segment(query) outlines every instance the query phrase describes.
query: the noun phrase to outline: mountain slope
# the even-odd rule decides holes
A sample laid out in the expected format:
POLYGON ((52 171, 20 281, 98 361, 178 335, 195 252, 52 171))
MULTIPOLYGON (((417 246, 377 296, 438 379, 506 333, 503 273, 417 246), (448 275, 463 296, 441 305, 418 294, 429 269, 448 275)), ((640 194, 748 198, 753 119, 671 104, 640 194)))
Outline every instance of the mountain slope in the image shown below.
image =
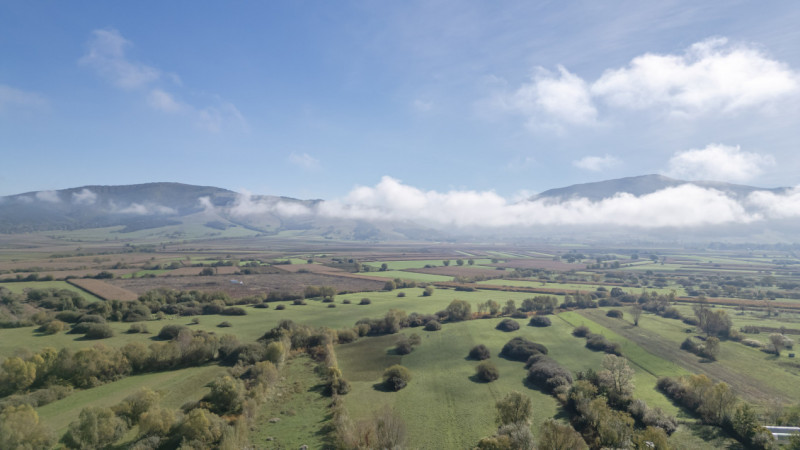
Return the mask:
POLYGON ((700 187, 716 189, 736 198, 742 198, 754 191, 770 191, 776 193, 783 193, 788 188, 776 188, 766 189, 743 185, 709 181, 686 181, 674 179, 660 175, 647 175, 594 182, 547 190, 531 198, 531 200, 546 198, 566 200, 572 198, 586 198, 593 201, 597 201, 614 196, 619 193, 629 193, 637 197, 668 188, 688 184, 693 184, 700 187))

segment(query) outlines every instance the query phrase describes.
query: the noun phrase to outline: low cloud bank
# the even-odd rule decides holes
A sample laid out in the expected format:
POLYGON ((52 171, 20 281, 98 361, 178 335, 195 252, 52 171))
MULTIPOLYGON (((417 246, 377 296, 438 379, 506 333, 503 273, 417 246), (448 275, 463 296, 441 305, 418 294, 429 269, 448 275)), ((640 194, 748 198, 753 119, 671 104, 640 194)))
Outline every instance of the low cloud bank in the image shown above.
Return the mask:
POLYGON ((241 194, 231 210, 232 214, 242 216, 271 213, 283 216, 314 215, 326 218, 351 219, 374 221, 407 221, 438 228, 463 227, 491 228, 545 226, 616 226, 648 229, 665 228, 695 228, 736 224, 749 224, 771 220, 800 217, 800 187, 779 195, 769 191, 757 191, 742 199, 737 199, 719 190, 701 187, 688 183, 637 197, 625 192, 599 201, 577 198, 563 200, 546 198, 516 202, 507 199, 492 191, 425 191, 386 176, 374 187, 357 187, 342 199, 321 202, 312 207, 283 200, 262 200, 248 194, 241 194))

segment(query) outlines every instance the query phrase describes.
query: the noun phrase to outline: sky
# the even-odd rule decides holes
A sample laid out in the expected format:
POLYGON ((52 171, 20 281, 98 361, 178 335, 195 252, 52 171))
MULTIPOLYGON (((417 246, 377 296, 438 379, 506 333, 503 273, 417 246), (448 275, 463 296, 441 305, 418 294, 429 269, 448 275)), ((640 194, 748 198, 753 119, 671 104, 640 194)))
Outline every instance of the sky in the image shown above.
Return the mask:
POLYGON ((10 1, 0 3, 0 195, 83 186, 169 181, 221 187, 241 192, 348 201, 395 188, 431 197, 451 194, 493 199, 505 204, 544 190, 579 183, 654 173, 690 180, 719 180, 765 187, 800 185, 800 5, 795 2, 597 1, 440 1, 108 2, 10 1))

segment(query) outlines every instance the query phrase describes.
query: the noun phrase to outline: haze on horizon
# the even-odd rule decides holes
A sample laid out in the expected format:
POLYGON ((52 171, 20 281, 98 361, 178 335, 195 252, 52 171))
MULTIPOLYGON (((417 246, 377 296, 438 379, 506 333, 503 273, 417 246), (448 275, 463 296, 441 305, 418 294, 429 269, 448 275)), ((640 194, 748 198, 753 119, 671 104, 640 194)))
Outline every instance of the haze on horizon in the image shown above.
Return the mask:
MULTIPOLYGON (((327 199, 341 214, 362 218, 384 213, 390 199, 398 216, 449 214, 445 223, 474 220, 457 215, 457 207, 494 211, 496 220, 521 224, 581 221, 585 217, 649 216, 654 200, 526 211, 520 220, 518 201, 538 191, 577 183, 652 173, 690 180, 715 180, 769 187, 798 185, 800 102, 800 6, 783 4, 667 2, 651 5, 620 1, 601 7, 590 1, 559 4, 518 2, 503 5, 444 1, 373 4, 362 2, 296 4, 287 2, 235 7, 187 3, 114 5, 10 2, 0 6, 0 51, 6 63, 0 73, 0 151, 6 156, 0 176, 0 195, 53 190, 93 184, 126 184, 162 181, 218 186, 241 192, 327 199)), ((702 223, 745 222, 798 215, 796 194, 733 201, 704 191, 689 193, 694 203, 702 223)), ((674 192, 666 204, 681 202, 687 192, 674 192)))

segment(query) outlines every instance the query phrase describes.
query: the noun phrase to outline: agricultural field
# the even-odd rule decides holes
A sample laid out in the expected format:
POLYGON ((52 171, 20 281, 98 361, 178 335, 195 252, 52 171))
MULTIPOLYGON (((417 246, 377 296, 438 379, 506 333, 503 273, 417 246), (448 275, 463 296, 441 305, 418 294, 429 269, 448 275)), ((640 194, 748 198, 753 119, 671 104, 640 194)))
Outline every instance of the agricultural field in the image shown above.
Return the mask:
MULTIPOLYGON (((702 343, 705 333, 684 321, 645 311, 635 327, 630 311, 643 293, 675 310, 683 318, 692 318, 699 303, 728 316, 733 330, 751 330, 741 335, 769 349, 771 333, 782 332, 791 339, 800 338, 800 311, 788 306, 800 303, 800 277, 772 260, 785 261, 787 254, 764 257, 659 252, 667 262, 631 261, 627 253, 586 247, 501 250, 441 248, 434 258, 415 255, 411 248, 359 248, 324 251, 304 247, 303 251, 256 250, 257 237, 148 247, 142 253, 124 244, 70 232, 56 239, 60 246, 38 235, 49 247, 37 257, 15 249, 0 250, 0 267, 17 279, 16 274, 51 274, 53 281, 19 281, 0 283, 9 300, 0 309, 6 326, 0 329, 0 363, 15 358, 28 358, 49 348, 75 353, 96 347, 108 352, 136 345, 151 349, 175 342, 158 336, 163 327, 174 326, 187 330, 184 338, 205 336, 253 346, 272 329, 289 323, 315 330, 350 330, 361 319, 379 319, 399 312, 427 315, 442 314, 455 300, 470 304, 473 320, 449 321, 445 312, 440 331, 414 327, 333 345, 334 360, 349 389, 335 401, 357 430, 388 408, 405 423, 406 448, 469 448, 496 432, 494 404, 512 391, 521 391, 533 404, 530 429, 536 437, 541 425, 552 418, 568 424, 571 413, 555 396, 527 382, 525 364, 498 355, 511 337, 523 337, 547 347, 549 357, 572 374, 602 369, 605 353, 588 349, 584 338, 572 336, 572 330, 581 326, 615 344, 633 371, 633 397, 676 418, 679 425, 668 441, 673 448, 736 448, 736 439, 717 427, 697 423, 697 414, 668 399, 656 386, 659 378, 705 374, 715 382, 724 381, 759 414, 767 414, 776 402, 790 408, 800 396, 800 367, 786 349, 779 357, 730 339, 722 339, 716 360, 709 361, 680 348, 687 336, 702 343), (51 334, 43 326, 59 314, 25 298, 29 292, 61 289, 76 293, 86 301, 86 314, 102 315, 109 334, 96 340, 68 332, 73 323, 51 334), (527 325, 534 311, 516 312, 517 331, 505 332, 495 328, 526 300, 547 295, 557 306, 573 300, 576 292, 596 304, 590 308, 558 307, 548 316, 552 326, 541 328, 527 325), (182 292, 195 300, 166 307, 126 321, 126 311, 155 289, 182 292), (475 376, 476 362, 466 356, 477 343, 487 346, 500 378, 487 384, 475 376), (396 363, 406 367, 413 375, 407 386, 396 393, 383 388, 383 370, 396 363), (394 345, 415 333, 421 339, 410 354, 398 354, 394 345), (66 258, 50 258, 69 239, 86 239, 66 258), (331 287, 332 298, 302 297, 308 287, 331 287), (415 281, 416 287, 387 290, 386 280, 415 281), (117 245, 120 253, 90 256, 93 244, 105 252, 117 245), (226 299, 211 312, 202 309, 213 298, 226 299), (486 317, 490 303, 498 304, 497 317, 486 317), (361 260, 370 271, 347 271, 361 260), (607 317, 610 310, 621 310, 623 318, 607 317), (215 273, 199 276, 203 267, 214 267, 215 273), (240 310, 224 315, 219 312, 226 307, 240 310), (88 277, 72 278, 77 271, 88 277), (279 295, 262 304, 271 293, 279 295)), ((272 383, 247 410, 248 440, 257 448, 333 448, 335 424, 326 370, 320 369, 313 350, 299 347, 286 354, 272 383)), ((74 389, 69 395, 34 408, 43 425, 61 437, 84 408, 113 408, 145 387, 160 393, 160 408, 180 409, 209 397, 214 385, 226 374, 249 379, 229 362, 213 358, 200 364, 131 373, 74 389)), ((116 443, 121 448, 135 444, 141 429, 134 424, 116 443)), ((220 415, 232 425, 235 415, 220 415)), ((276 242, 271 235, 262 242, 276 242)))

